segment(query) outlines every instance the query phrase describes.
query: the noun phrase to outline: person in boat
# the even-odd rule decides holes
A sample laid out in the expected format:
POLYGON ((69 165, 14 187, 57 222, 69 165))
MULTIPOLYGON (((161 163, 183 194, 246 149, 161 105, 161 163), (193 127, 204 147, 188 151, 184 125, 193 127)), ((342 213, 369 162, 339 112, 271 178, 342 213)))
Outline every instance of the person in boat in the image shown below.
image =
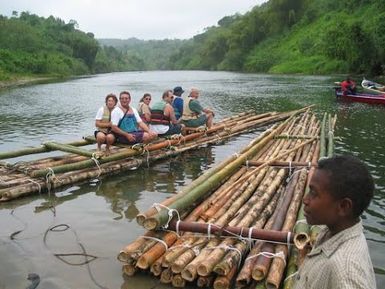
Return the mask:
POLYGON ((180 134, 184 125, 179 124, 176 118, 174 110, 172 104, 174 97, 172 90, 166 90, 162 96, 162 100, 154 104, 151 108, 151 113, 150 126, 149 124, 150 129, 157 133, 159 137, 160 136, 165 136, 169 135, 180 134))
POLYGON ((344 95, 353 94, 357 93, 356 92, 356 83, 348 76, 342 83, 341 81, 340 87, 341 85, 341 89, 344 95))
POLYGON ((138 112, 143 121, 147 124, 149 123, 151 116, 150 104, 151 100, 151 94, 146 92, 140 100, 138 108, 138 112))
POLYGON ((157 134, 149 129, 149 128, 141 119, 137 110, 129 105, 131 101, 131 94, 127 91, 121 91, 119 98, 120 103, 115 107, 111 114, 112 130, 115 135, 118 142, 128 144, 145 143, 149 142, 157 137, 157 134))
POLYGON ((199 127, 205 125, 209 129, 211 128, 213 123, 214 113, 211 109, 205 108, 202 107, 198 100, 200 92, 197 88, 192 88, 188 97, 183 97, 183 113, 181 118, 183 123, 186 127, 190 127, 194 128, 199 127))
POLYGON ((176 119, 179 120, 183 113, 183 100, 182 95, 184 92, 183 88, 180 86, 176 86, 173 90, 174 99, 172 104, 175 112, 176 119))
POLYGON ((374 188, 373 179, 365 164, 353 156, 336 156, 334 157, 320 160, 312 178, 310 182, 310 192, 303 198, 305 217, 309 225, 324 225, 321 230, 311 251, 306 257, 295 278, 295 289, 309 288, 326 289, 348 288, 353 289, 376 288, 373 266, 370 257, 366 240, 363 231, 363 227, 360 216, 369 205, 373 196, 374 188))
POLYGON ((111 120, 111 112, 115 107, 118 101, 115 94, 108 94, 105 98, 105 105, 99 108, 96 115, 95 120, 95 125, 97 129, 94 133, 95 138, 97 143, 97 151, 100 152, 101 150, 102 144, 106 144, 106 154, 108 155, 110 152, 110 146, 115 142, 115 137, 111 130, 112 125, 111 120))

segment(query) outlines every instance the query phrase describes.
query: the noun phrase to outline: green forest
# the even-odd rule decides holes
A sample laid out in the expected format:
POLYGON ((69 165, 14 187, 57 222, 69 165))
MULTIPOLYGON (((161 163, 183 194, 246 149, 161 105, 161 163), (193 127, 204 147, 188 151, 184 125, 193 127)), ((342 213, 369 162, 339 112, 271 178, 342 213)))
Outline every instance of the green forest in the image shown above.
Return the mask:
POLYGON ((187 40, 170 39, 145 41, 134 38, 124 40, 118 39, 95 39, 93 33, 80 31, 76 20, 71 20, 67 23, 53 16, 46 18, 26 12, 19 13, 15 11, 11 17, 0 16, 0 80, 26 75, 69 76, 118 71, 183 69, 194 70, 218 70, 277 73, 325 74, 343 73, 377 75, 383 75, 385 71, 385 6, 382 0, 272 0, 255 7, 243 15, 238 14, 224 17, 214 26, 206 28, 204 32, 187 40))

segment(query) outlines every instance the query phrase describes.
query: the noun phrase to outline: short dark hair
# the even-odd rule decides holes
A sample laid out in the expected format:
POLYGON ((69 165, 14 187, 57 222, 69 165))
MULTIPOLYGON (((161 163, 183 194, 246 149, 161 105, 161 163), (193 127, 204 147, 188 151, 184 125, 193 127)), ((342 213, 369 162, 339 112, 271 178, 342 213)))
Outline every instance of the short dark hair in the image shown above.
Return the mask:
POLYGON ((350 155, 342 155, 340 156, 335 156, 330 158, 322 159, 318 162, 318 169, 328 171, 329 173, 329 190, 333 197, 337 199, 348 198, 352 200, 353 206, 353 216, 358 218, 369 205, 374 193, 374 181, 366 165, 362 161, 355 157, 350 155))
POLYGON ((120 91, 119 98, 124 94, 127 94, 131 99, 131 96, 129 92, 127 91, 122 91, 121 93, 120 91))
POLYGON ((118 100, 115 94, 109 93, 111 94, 108 94, 105 98, 105 103, 107 104, 108 99, 111 98, 114 100, 115 104, 119 101, 118 100))

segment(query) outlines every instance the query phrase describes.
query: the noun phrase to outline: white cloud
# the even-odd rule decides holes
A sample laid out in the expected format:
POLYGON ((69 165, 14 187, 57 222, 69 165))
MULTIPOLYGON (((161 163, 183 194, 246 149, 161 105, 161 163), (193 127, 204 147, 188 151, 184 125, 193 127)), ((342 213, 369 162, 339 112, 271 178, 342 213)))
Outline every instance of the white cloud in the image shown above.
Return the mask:
POLYGON ((189 38, 198 33, 202 32, 204 28, 214 25, 223 17, 237 13, 244 13, 256 5, 266 2, 266 0, 164 0, 160 1, 154 0, 33 0, 12 0, 0 4, 1 14, 10 16, 14 10, 20 12, 25 11, 46 17, 52 15, 60 18, 67 22, 72 19, 77 21, 80 29, 86 32, 93 32, 97 38, 123 38, 136 37, 142 39, 189 38))

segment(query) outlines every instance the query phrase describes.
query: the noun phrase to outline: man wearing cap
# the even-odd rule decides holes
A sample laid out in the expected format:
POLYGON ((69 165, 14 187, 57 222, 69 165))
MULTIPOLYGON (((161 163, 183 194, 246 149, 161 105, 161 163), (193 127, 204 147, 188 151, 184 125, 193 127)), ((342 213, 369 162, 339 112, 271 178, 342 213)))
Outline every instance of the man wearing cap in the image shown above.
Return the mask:
POLYGON ((199 102, 198 99, 200 93, 197 88, 192 88, 188 97, 183 97, 183 113, 181 118, 183 123, 187 127, 194 127, 194 128, 206 125, 207 128, 210 129, 213 123, 214 112, 210 109, 202 107, 199 102))
POLYGON ((176 86, 173 90, 174 99, 172 105, 174 109, 176 119, 178 120, 182 115, 183 113, 183 100, 182 95, 184 92, 184 91, 181 86, 176 86))

